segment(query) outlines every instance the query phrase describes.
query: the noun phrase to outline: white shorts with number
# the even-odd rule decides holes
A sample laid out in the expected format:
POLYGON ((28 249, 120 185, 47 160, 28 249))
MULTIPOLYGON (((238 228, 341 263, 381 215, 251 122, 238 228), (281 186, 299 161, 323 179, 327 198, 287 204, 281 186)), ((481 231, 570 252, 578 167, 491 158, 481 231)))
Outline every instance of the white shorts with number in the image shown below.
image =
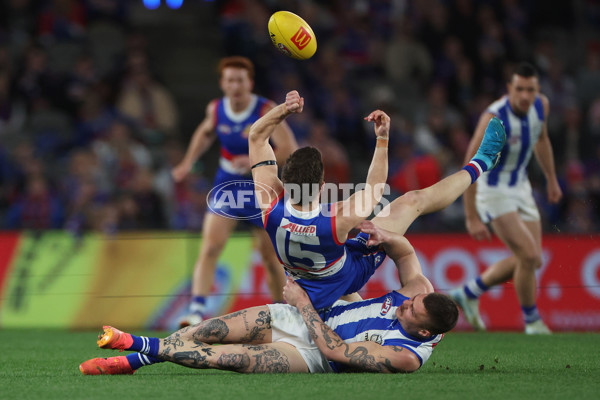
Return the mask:
POLYGON ((511 212, 517 212, 523 221, 536 221, 540 220, 540 215, 533 196, 530 182, 527 180, 516 186, 511 187, 505 186, 489 186, 482 184, 477 184, 476 204, 477 210, 483 222, 487 223, 501 216, 511 212))
POLYGON ((333 372, 328 361, 323 355, 310 337, 308 330, 300 313, 295 307, 285 304, 268 304, 271 315, 272 342, 284 342, 293 345, 298 351, 306 363, 311 373, 318 373, 333 372))

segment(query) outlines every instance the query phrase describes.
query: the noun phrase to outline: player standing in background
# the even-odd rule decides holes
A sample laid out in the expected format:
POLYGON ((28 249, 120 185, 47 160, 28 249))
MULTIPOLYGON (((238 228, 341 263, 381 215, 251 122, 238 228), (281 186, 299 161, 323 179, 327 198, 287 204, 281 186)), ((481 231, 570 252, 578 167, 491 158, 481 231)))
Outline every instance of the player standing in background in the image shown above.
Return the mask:
POLYGON ((481 141, 488 121, 495 116, 501 119, 506 127, 507 141, 500 158, 498 166, 479 180, 477 185, 470 188, 463 194, 467 229, 470 235, 477 240, 491 239, 490 232, 485 224, 490 223, 494 231, 512 252, 511 256, 490 266, 478 277, 466 283, 465 287, 453 289, 449 294, 462 308, 466 318, 475 329, 486 330, 480 315, 478 298, 490 288, 512 279, 523 314, 526 334, 549 334, 550 331, 541 319, 536 306, 536 279, 535 272, 542 264, 542 230, 539 213, 532 194, 532 189, 527 175, 526 168, 533 152, 546 178, 548 201, 552 203, 558 203, 563 195, 556 176, 552 147, 548 136, 547 125, 550 101, 540 93, 537 73, 534 67, 526 63, 520 63, 507 84, 508 94, 491 104, 481 117, 465 158, 470 160, 481 141))
MULTIPOLYGON (((244 219, 253 225, 253 233, 257 239, 259 248, 267 274, 267 282, 274 302, 282 302, 282 288, 285 283, 285 276, 267 234, 263 228, 259 209, 254 206, 253 187, 248 154, 248 136, 251 125, 274 106, 273 102, 253 93, 254 66, 250 60, 244 57, 235 56, 222 59, 219 64, 220 85, 225 97, 213 100, 207 105, 205 118, 196 129, 183 159, 172 171, 173 178, 178 182, 184 179, 195 163, 210 147, 218 136, 221 146, 221 155, 217 172, 214 181, 215 188, 220 185, 233 192, 238 188, 252 194, 252 199, 246 198, 245 207, 229 207, 217 203, 213 195, 209 200, 209 209, 204 218, 201 247, 194 269, 192 285, 192 301, 190 305, 190 313, 180 321, 180 326, 194 325, 202 321, 206 312, 206 298, 209 294, 214 278, 217 262, 225 244, 236 225, 237 220, 223 215, 244 219), (229 182, 238 182, 238 185, 225 185, 229 182)), ((278 126, 272 137, 278 160, 282 162, 298 147, 290 127, 285 123, 278 126)), ((236 193, 232 193, 234 199, 239 198, 236 193)))

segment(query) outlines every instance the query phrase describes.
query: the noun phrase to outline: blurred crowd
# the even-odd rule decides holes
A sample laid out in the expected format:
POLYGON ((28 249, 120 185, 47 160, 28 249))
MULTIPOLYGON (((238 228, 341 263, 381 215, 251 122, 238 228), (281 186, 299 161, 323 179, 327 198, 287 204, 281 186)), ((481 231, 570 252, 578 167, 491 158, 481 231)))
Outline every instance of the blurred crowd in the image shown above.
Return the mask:
MULTIPOLYGON (((256 92, 280 102, 287 90, 296 89, 306 98, 305 112, 288 120, 300 144, 318 146, 325 154, 326 182, 364 181, 375 140, 362 118, 377 107, 392 114, 389 181, 393 196, 426 186, 461 168, 469 140, 482 110, 505 92, 505 83, 513 65, 520 61, 531 61, 540 71, 541 91, 550 98, 551 110, 548 125, 565 199, 557 207, 546 203, 543 175, 532 161, 530 176, 542 212, 545 231, 587 233, 600 231, 600 6, 597 1, 554 2, 527 0, 365 0, 305 1, 235 0, 214 2, 223 39, 215 50, 219 56, 244 55, 256 62, 256 92), (298 13, 311 25, 318 39, 318 53, 308 62, 287 59, 275 50, 265 30, 271 12, 284 9, 298 13)), ((212 178, 207 171, 197 170, 183 182, 174 184, 169 169, 181 159, 192 132, 180 131, 182 116, 176 105, 176 94, 159 78, 151 57, 152 43, 131 24, 131 1, 103 0, 8 0, 0 3, 0 227, 4 229, 68 229, 77 234, 91 229, 111 233, 128 229, 200 229, 212 178)), ((464 230, 461 202, 415 226, 422 231, 464 230)), ((197 79, 216 80, 216 74, 197 79)))

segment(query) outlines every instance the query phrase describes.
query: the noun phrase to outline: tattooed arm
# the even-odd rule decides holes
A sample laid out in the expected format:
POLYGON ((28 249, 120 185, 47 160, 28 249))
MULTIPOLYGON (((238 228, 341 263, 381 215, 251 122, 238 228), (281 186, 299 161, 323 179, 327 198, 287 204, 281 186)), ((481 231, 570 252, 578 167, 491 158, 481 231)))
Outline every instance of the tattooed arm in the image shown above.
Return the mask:
POLYGON ((367 341, 363 342, 346 343, 328 326, 322 320, 314 308, 306 292, 296 283, 288 277, 283 293, 285 300, 299 310, 308 328, 309 334, 319 349, 328 360, 347 364, 353 371, 392 373, 416 371, 420 366, 420 362, 415 354, 399 346, 382 346, 376 343, 367 341))

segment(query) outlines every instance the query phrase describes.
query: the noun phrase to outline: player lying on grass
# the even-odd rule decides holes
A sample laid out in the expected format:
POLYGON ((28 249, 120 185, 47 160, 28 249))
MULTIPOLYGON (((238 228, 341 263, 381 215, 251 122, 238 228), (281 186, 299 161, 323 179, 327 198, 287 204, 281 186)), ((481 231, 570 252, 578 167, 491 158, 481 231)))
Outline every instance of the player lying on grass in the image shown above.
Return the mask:
POLYGON ((250 308, 184 328, 164 339, 139 337, 106 326, 97 344, 103 348, 139 351, 124 357, 97 358, 81 363, 80 370, 85 374, 131 374, 142 365, 166 361, 193 368, 230 370, 245 373, 366 371, 364 372, 411 372, 417 370, 427 360, 445 332, 453 328, 458 317, 458 308, 449 297, 433 292, 433 287, 423 275, 413 248, 403 236, 380 229, 370 222, 363 222, 362 230, 371 234, 367 245, 382 246, 398 266, 402 288, 378 298, 349 303, 341 300, 328 309, 317 313, 303 288, 289 278, 284 289, 284 297, 289 304, 276 304, 250 308))
POLYGON ((97 345, 104 348, 136 351, 126 356, 92 359, 80 364, 80 370, 85 374, 130 374, 142 366, 167 361, 194 368, 215 368, 247 373, 288 372, 339 372, 348 370, 375 372, 414 372, 425 362, 444 333, 454 327, 458 314, 457 307, 447 296, 435 293, 431 284, 423 274, 413 248, 403 236, 410 224, 420 215, 438 210, 450 204, 476 180, 480 172, 476 166, 491 169, 506 138, 503 127, 497 119, 493 119, 475 159, 462 170, 426 189, 410 192, 393 201, 384 215, 360 224, 361 231, 369 237, 359 236, 357 241, 374 253, 390 257, 398 268, 402 288, 375 299, 363 300, 351 303, 339 300, 332 307, 317 312, 306 292, 296 283, 289 278, 284 289, 284 297, 289 304, 277 304, 251 308, 209 320, 181 330, 164 339, 139 337, 105 326, 97 345))

